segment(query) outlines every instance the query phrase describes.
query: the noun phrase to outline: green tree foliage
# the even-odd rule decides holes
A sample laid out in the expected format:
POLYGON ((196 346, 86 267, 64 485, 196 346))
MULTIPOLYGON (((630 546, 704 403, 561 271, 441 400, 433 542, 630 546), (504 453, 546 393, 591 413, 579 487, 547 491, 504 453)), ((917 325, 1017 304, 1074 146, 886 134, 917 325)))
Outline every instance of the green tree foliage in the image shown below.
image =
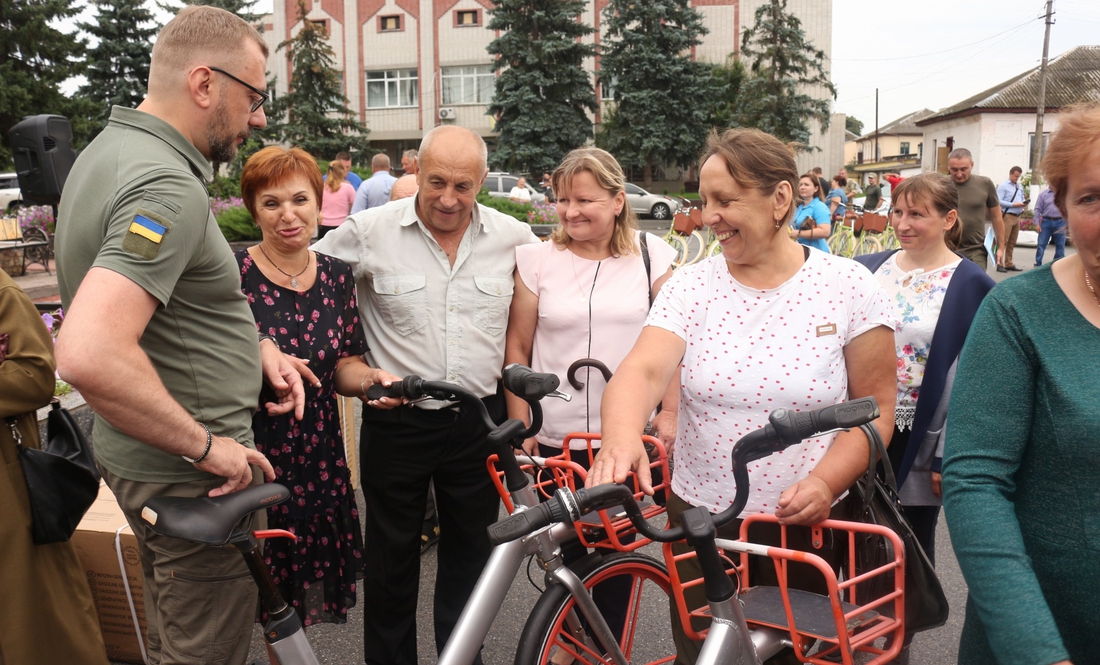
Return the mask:
POLYGON ((298 0, 299 19, 303 24, 296 36, 280 44, 278 48, 287 50, 291 65, 290 91, 273 104, 268 117, 270 129, 264 136, 276 135, 279 141, 299 146, 316 157, 329 157, 342 150, 365 152, 368 148, 367 129, 357 118, 356 113, 347 106, 349 100, 344 96, 341 72, 336 68, 334 51, 327 41, 328 36, 324 27, 307 19, 304 1, 298 0))
POLYGON ((732 53, 723 64, 714 65, 711 74, 715 92, 713 98, 713 108, 710 119, 710 125, 719 131, 739 125, 738 115, 741 91, 747 74, 744 66, 732 53))
POLYGON ((152 40, 156 32, 152 13, 145 6, 143 0, 91 0, 97 10, 94 20, 77 24, 81 29, 96 39, 98 43, 87 52, 85 76, 88 82, 78 90, 76 96, 88 100, 98 108, 99 113, 91 118, 93 136, 105 126, 109 118, 111 106, 136 107, 146 96, 152 40))
POLYGON ((743 31, 741 56, 750 61, 749 76, 743 87, 739 115, 741 125, 758 128, 784 141, 799 143, 807 151, 810 138, 809 120, 817 119, 823 132, 829 127, 830 104, 828 99, 818 99, 804 91, 809 87, 823 86, 835 100, 836 88, 829 79, 822 64, 826 55, 807 40, 799 19, 786 11, 787 0, 771 0, 757 9, 753 25, 743 31))
POLYGON ((253 11, 258 0, 179 0, 179 4, 158 1, 157 5, 161 10, 175 15, 184 7, 192 5, 201 5, 212 6, 224 9, 237 15, 248 22, 262 28, 259 23, 264 14, 253 11))
POLYGON ((846 130, 858 136, 862 135, 864 123, 852 116, 846 116, 845 124, 846 130))
POLYGON ((8 131, 25 116, 47 113, 62 115, 70 118, 78 144, 87 131, 87 123, 82 120, 89 114, 89 106, 85 103, 68 99, 60 92, 59 85, 65 80, 81 73, 85 42, 76 35, 63 33, 54 27, 58 22, 72 17, 81 11, 81 7, 66 0, 0 0, 0 166, 13 163, 8 131))
POLYGON ((699 12, 692 7, 690 0, 609 0, 603 15, 607 27, 605 41, 601 49, 600 76, 613 80, 615 103, 609 106, 596 141, 624 164, 642 166, 646 185, 651 184, 653 168, 657 163, 687 165, 696 159, 710 127, 708 106, 697 101, 713 97, 711 66, 691 60, 690 50, 706 32, 699 12))
POLYGON ((490 54, 499 56, 493 67, 501 72, 496 81, 495 98, 489 109, 498 119, 497 128, 500 132, 498 147, 491 157, 492 166, 511 171, 534 174, 552 171, 567 152, 586 143, 592 136, 592 123, 586 112, 597 110, 597 102, 591 79, 582 67, 583 59, 594 55, 594 46, 578 41, 594 31, 591 27, 576 20, 586 4, 583 0, 494 0, 495 7, 488 28, 502 32, 487 48, 490 54))

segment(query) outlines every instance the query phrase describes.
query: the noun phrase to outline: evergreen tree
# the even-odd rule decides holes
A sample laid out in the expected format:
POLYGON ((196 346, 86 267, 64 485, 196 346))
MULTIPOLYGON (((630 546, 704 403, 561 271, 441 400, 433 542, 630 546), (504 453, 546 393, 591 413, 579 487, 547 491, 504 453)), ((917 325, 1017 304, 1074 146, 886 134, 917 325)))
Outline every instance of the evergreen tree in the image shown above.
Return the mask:
POLYGON ((609 109, 597 140, 626 166, 642 165, 646 185, 651 184, 654 165, 663 164, 688 165, 696 159, 710 127, 708 106, 698 101, 711 99, 714 92, 709 66, 692 60, 689 49, 701 43, 700 37, 706 33, 699 12, 691 7, 691 0, 611 0, 603 10, 607 31, 601 51, 600 76, 612 78, 616 102, 609 109))
POLYGON ((845 123, 846 130, 851 132, 857 136, 861 136, 864 123, 852 116, 846 116, 845 123))
POLYGON ((179 0, 179 5, 172 2, 162 2, 158 0, 157 5, 160 9, 173 15, 177 14, 183 7, 194 5, 214 6, 228 11, 235 14, 251 24, 261 28, 260 21, 264 14, 253 11, 259 0, 179 0))
POLYGON ((25 116, 48 113, 69 117, 78 144, 86 134, 87 124, 84 119, 89 110, 88 104, 66 98, 58 88, 62 82, 81 73, 85 43, 77 35, 64 33, 53 27, 56 23, 72 17, 81 11, 81 7, 66 0, 0 0, 0 114, 0 166, 13 163, 8 131, 25 116))
POLYGON ((726 129, 738 126, 738 112, 742 88, 747 74, 743 65, 734 54, 730 54, 725 63, 713 66, 711 75, 715 90, 713 108, 710 119, 710 125, 720 132, 726 129))
POLYGON ((828 99, 819 99, 806 92, 809 87, 822 86, 835 99, 837 90, 826 74, 823 64, 826 55, 806 39, 799 19, 786 11, 787 0, 770 0, 756 10, 754 24, 743 31, 741 56, 751 61, 748 80, 744 84, 739 116, 740 124, 760 129, 784 141, 801 144, 803 150, 808 150, 810 135, 809 121, 816 118, 823 132, 828 129, 830 118, 830 103, 828 99))
POLYGON ((88 100, 98 107, 99 113, 91 119, 94 134, 99 132, 107 123, 112 105, 135 108, 146 96, 152 38, 156 32, 152 14, 145 6, 143 0, 91 0, 97 11, 94 22, 77 24, 81 29, 99 41, 88 53, 85 74, 88 82, 78 90, 77 96, 88 100))
POLYGON ((576 20, 585 7, 585 0, 494 0, 495 7, 488 28, 502 32, 488 47, 488 53, 499 56, 493 67, 501 74, 496 80, 495 97, 488 110, 497 116, 500 136, 491 160, 494 167, 530 174, 553 171, 567 152, 586 143, 592 136, 592 123, 587 113, 596 111, 597 103, 591 79, 582 67, 584 57, 594 56, 595 48, 578 40, 594 32, 591 27, 576 20))
POLYGON ((271 131, 280 141, 299 146, 316 157, 326 158, 342 150, 365 152, 368 148, 367 129, 356 117, 356 112, 347 107, 348 101, 344 94, 341 73, 335 66, 335 54, 327 40, 328 35, 322 26, 307 19, 304 0, 298 0, 299 16, 302 26, 296 36, 280 44, 278 48, 287 50, 291 65, 290 91, 273 104, 269 116, 271 131))

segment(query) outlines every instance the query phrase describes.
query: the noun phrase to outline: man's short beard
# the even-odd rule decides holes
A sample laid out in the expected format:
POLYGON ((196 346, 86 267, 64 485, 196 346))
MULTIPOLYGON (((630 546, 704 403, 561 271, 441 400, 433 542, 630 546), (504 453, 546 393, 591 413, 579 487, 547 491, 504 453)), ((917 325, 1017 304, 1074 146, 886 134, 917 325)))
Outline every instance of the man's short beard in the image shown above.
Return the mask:
POLYGON ((207 139, 211 161, 221 163, 232 162, 238 151, 236 143, 237 139, 247 140, 251 133, 251 128, 245 132, 240 134, 228 135, 227 131, 229 123, 227 121, 228 114, 227 105, 224 99, 215 110, 214 116, 215 120, 214 125, 207 129, 207 139))

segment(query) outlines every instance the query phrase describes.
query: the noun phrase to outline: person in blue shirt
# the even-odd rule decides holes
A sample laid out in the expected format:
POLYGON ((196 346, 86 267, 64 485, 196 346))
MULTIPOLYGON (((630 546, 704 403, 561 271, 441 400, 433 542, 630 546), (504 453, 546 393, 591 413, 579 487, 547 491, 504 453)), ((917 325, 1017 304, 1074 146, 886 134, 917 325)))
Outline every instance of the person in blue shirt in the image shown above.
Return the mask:
MULTIPOLYGON (((345 151, 341 151, 336 154, 332 161, 337 162, 341 162, 345 167, 347 173, 344 179, 357 191, 362 182, 362 178, 352 171, 352 161, 350 155, 345 151)), ((324 174, 322 179, 327 181, 327 174, 324 174)))
POLYGON ((822 200, 820 183, 812 172, 801 176, 799 183, 799 195, 801 200, 797 208, 791 224, 790 235, 801 244, 818 249, 826 253, 830 253, 826 240, 831 232, 830 213, 829 209, 822 200))
POLYGON ((843 220, 846 213, 846 206, 848 202, 848 198, 844 190, 847 186, 848 182, 846 177, 842 175, 836 175, 831 182, 831 189, 826 198, 826 202, 830 212, 830 218, 832 221, 843 220))

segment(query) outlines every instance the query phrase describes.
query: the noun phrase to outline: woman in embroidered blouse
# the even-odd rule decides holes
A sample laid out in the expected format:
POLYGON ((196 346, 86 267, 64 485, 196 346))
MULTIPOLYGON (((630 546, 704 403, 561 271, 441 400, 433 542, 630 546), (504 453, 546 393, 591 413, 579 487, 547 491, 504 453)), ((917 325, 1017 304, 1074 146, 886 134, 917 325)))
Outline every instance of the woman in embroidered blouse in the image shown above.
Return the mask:
POLYGON ((367 349, 359 319, 353 275, 348 264, 308 249, 318 221, 323 183, 315 160, 302 149, 270 146, 248 158, 241 175, 242 198, 263 234, 260 243, 235 254, 241 271, 241 287, 248 299, 260 332, 271 335, 285 353, 307 363, 319 380, 317 385, 306 387, 305 415, 300 421, 290 415, 272 416, 261 410, 254 415, 253 428, 258 449, 273 463, 277 481, 291 489, 292 500, 268 510, 268 527, 287 529, 298 536, 297 540, 267 539, 263 553, 282 596, 296 609, 304 625, 345 622, 348 608, 355 605, 356 580, 362 577, 362 538, 355 496, 350 484, 335 395, 363 396, 362 387, 371 383, 369 370, 361 356, 367 349))
MULTIPOLYGON (((658 295, 644 329, 608 387, 602 404, 603 446, 588 477, 588 485, 622 481, 634 469, 644 490, 651 490, 647 459, 638 435, 670 380, 679 379, 680 399, 675 466, 667 511, 673 524, 690 505, 718 512, 731 506, 736 488, 729 470, 731 444, 766 423, 769 412, 779 407, 805 410, 873 394, 883 414, 875 423, 887 438, 893 429, 894 380, 892 309, 881 288, 865 270, 850 260, 811 250, 790 240, 785 229, 794 216, 799 179, 793 154, 785 144, 757 129, 735 129, 711 137, 701 160, 700 185, 704 223, 716 234, 723 254, 678 270, 658 295)), ((856 430, 815 437, 750 465, 750 499, 743 514, 770 513, 789 525, 812 525, 829 516, 836 501, 868 467, 868 442, 862 432, 856 430)), ((694 663, 699 646, 674 627, 678 664, 694 663)), ((792 563, 789 578, 793 587, 821 591, 823 583, 819 572, 796 574, 792 563)), ((769 561, 752 572, 758 581, 775 572, 769 561)), ((738 519, 720 530, 721 537, 737 537, 738 519)), ((809 538, 809 529, 792 529, 791 540, 809 538)), ((699 573, 677 566, 689 580, 699 573)), ((837 552, 821 553, 836 562, 837 552)))
POLYGON ((953 251, 961 237, 961 224, 957 214, 958 194, 950 177, 930 172, 903 180, 893 193, 891 221, 902 249, 855 258, 869 268, 896 307, 897 396, 894 431, 887 454, 896 473, 903 510, 930 561, 935 562, 935 531, 941 504, 941 468, 947 411, 958 356, 979 304, 995 283, 985 272, 953 251))
POLYGON ((799 244, 811 247, 829 253, 827 239, 831 232, 830 212, 823 200, 820 182, 813 172, 800 176, 798 189, 799 195, 799 202, 790 226, 790 235, 797 240, 799 244))

